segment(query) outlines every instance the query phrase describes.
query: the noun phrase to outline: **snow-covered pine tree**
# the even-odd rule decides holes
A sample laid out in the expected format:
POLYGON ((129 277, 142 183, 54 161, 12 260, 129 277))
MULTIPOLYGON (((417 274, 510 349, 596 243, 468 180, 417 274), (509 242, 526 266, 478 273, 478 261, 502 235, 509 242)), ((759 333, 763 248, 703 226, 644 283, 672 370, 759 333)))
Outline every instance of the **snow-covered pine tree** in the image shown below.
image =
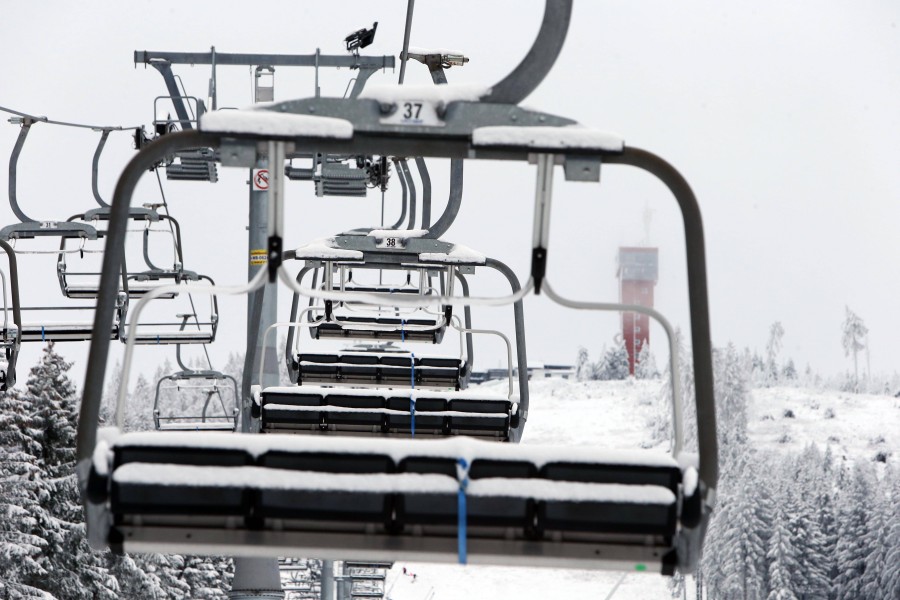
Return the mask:
POLYGON ((40 444, 34 440, 35 421, 32 404, 15 389, 0 394, 0 517, 0 594, 5 598, 22 598, 39 597, 42 592, 35 584, 48 575, 41 557, 46 544, 41 534, 40 523, 49 518, 40 501, 45 492, 37 459, 41 452, 40 444))
POLYGON ((885 548, 884 567, 880 576, 880 587, 886 598, 900 598, 900 474, 892 471, 889 478, 890 484, 889 488, 891 495, 886 504, 888 512, 885 522, 885 548))
POLYGON ((766 347, 766 381, 768 386, 774 385, 778 380, 780 371, 777 360, 782 346, 782 342, 785 331, 780 321, 776 321, 770 326, 769 337, 766 347))
MULTIPOLYGON (((694 378, 692 357, 685 347, 680 329, 676 329, 676 345, 677 350, 681 390, 681 397, 678 401, 682 402, 684 425, 684 446, 687 451, 696 451, 697 445, 697 431, 696 410, 694 396, 694 378)), ((651 418, 649 425, 651 444, 655 445, 661 442, 671 439, 672 433, 671 417, 672 413, 672 393, 670 363, 668 362, 662 376, 663 385, 655 413, 651 418)))
POLYGON ((603 380, 626 380, 630 375, 630 368, 629 364, 628 353, 623 339, 618 339, 610 350, 605 353, 603 362, 604 367, 599 378, 603 380))
POLYGON ((590 379, 593 374, 591 365, 587 349, 583 346, 578 349, 575 368, 576 368, 576 379, 579 381, 586 381, 590 379))
POLYGON ((793 575, 799 568, 799 564, 796 558, 796 551, 792 543, 792 537, 788 525, 788 516, 785 508, 780 502, 776 502, 773 511, 772 531, 767 550, 769 592, 766 600, 799 600, 799 596, 794 588, 793 575))
POLYGON ((818 488, 821 481, 816 475, 821 469, 821 455, 815 445, 810 445, 795 459, 788 457, 786 485, 782 498, 786 511, 787 524, 799 569, 791 573, 794 590, 800 598, 826 598, 830 587, 829 574, 829 558, 826 554, 825 537, 821 531, 818 517, 819 507, 812 502, 817 496, 818 488))
POLYGON ((766 542, 770 525, 768 495, 762 492, 766 487, 760 479, 760 468, 755 462, 745 459, 748 455, 744 449, 741 469, 734 469, 732 476, 722 478, 721 495, 708 533, 701 566, 703 576, 712 597, 728 599, 761 600, 766 597, 766 542))
POLYGON ((853 355, 854 371, 854 375, 851 385, 852 391, 859 392, 858 361, 858 353, 867 347, 866 340, 867 340, 868 330, 863 321, 858 315, 845 306, 845 319, 842 325, 842 345, 845 352, 845 356, 853 355))
POLYGON ((656 379, 660 377, 660 373, 653 352, 651 351, 649 343, 644 343, 638 355, 635 367, 635 378, 643 380, 656 379))
POLYGON ((731 342, 725 349, 714 349, 714 388, 717 411, 717 420, 718 434, 720 445, 725 446, 732 444, 744 444, 747 439, 747 406, 749 393, 747 381, 749 377, 744 368, 743 362, 737 350, 731 342))
POLYGON ((834 597, 838 600, 856 600, 864 597, 862 587, 862 579, 865 569, 867 556, 871 550, 865 543, 868 531, 868 518, 872 509, 873 475, 870 464, 864 462, 855 464, 845 482, 838 500, 838 527, 835 554, 837 569, 837 576, 834 581, 834 597))
POLYGON ((127 404, 125 408, 125 431, 137 431, 150 430, 154 428, 153 415, 153 408, 155 397, 155 385, 151 384, 143 374, 139 374, 133 389, 128 395, 127 404))
POLYGON ((38 522, 40 534, 46 542, 41 557, 41 562, 47 572, 53 575, 31 583, 58 598, 78 600, 118 599, 118 584, 105 567, 101 556, 91 551, 86 540, 75 468, 76 425, 78 409, 75 389, 67 374, 71 365, 56 352, 52 341, 45 348, 37 365, 31 369, 27 382, 25 396, 33 407, 36 416, 34 429, 30 432, 41 451, 36 461, 40 468, 42 489, 39 499, 42 509, 38 522))
POLYGON ((868 600, 895 600, 897 596, 889 596, 882 586, 883 572, 889 568, 886 562, 886 558, 889 550, 889 515, 891 510, 898 510, 890 505, 892 500, 890 491, 891 477, 889 467, 880 481, 873 482, 872 510, 869 515, 867 522, 868 531, 863 542, 871 550, 866 557, 861 584, 864 596, 868 600))

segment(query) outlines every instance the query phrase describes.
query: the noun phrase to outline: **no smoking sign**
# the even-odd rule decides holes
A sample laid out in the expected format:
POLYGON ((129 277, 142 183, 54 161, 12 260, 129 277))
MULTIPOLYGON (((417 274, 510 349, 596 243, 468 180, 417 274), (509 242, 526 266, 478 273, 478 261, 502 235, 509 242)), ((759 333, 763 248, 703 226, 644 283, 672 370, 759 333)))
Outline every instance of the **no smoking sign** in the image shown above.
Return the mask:
POLYGON ((253 169, 252 174, 252 189, 255 191, 267 191, 269 188, 269 173, 268 169, 253 169))

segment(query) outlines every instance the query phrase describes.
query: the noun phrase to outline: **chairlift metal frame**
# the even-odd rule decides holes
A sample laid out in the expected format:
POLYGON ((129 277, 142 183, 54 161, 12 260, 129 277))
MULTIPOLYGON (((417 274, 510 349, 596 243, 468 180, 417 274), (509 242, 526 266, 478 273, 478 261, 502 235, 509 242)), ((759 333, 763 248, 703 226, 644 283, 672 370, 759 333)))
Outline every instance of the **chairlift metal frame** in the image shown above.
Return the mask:
MULTIPOLYGON (((352 551, 376 560, 421 558, 435 560, 616 569, 652 567, 665 574, 695 570, 716 495, 718 467, 703 227, 697 202, 685 179, 663 159, 641 149, 603 142, 571 143, 571 120, 515 106, 543 79, 559 53, 571 12, 570 0, 547 0, 542 26, 532 49, 516 69, 477 102, 451 102, 442 108, 443 127, 382 124, 383 108, 379 101, 314 98, 277 104, 275 110, 345 119, 354 125, 350 139, 259 135, 243 130, 184 132, 169 135, 141 151, 124 170, 114 199, 100 297, 109 300, 115 295, 123 248, 125 213, 138 178, 159 157, 186 147, 219 147, 231 166, 245 166, 262 153, 271 164, 282 164, 290 152, 370 153, 384 155, 533 161, 538 165, 531 276, 518 292, 501 298, 450 297, 398 298, 383 294, 359 294, 360 298, 376 304, 419 305, 509 304, 533 291, 574 309, 644 312, 662 324, 669 338, 673 399, 673 456, 634 464, 611 458, 579 456, 576 481, 594 481, 613 472, 639 477, 664 477, 671 500, 654 500, 645 507, 594 499, 567 518, 568 503, 539 496, 538 531, 526 529, 508 538, 503 532, 521 525, 486 505, 472 506, 473 524, 466 535, 456 524, 456 499, 465 497, 469 466, 493 456, 460 439, 434 446, 443 462, 431 466, 420 445, 392 440, 366 440, 362 446, 348 440, 323 438, 298 444, 280 436, 208 438, 201 444, 190 438, 106 432, 108 452, 96 453, 97 423, 109 344, 102 332, 112 319, 111 307, 99 303, 79 420, 78 473, 85 499, 88 535, 91 545, 129 551, 212 552, 260 556, 294 554, 344 558, 352 551), (693 458, 684 452, 677 356, 673 327, 658 312, 641 306, 571 300, 558 295, 548 281, 546 265, 553 167, 562 164, 567 180, 598 181, 601 164, 625 164, 649 172, 670 188, 682 212, 685 230, 699 454, 693 458), (379 509, 384 495, 368 483, 363 490, 338 482, 347 469, 362 469, 403 486, 403 465, 417 460, 441 487, 413 490, 389 488, 408 502, 396 512, 379 509), (303 476, 291 478, 287 491, 279 492, 255 476, 286 460, 318 466, 336 489, 332 493, 303 476), (174 498, 168 476, 184 476, 214 464, 240 480, 211 499, 203 486, 181 482, 174 498), (207 512, 208 527, 187 526, 158 512, 174 502, 228 513, 219 519, 207 512), (529 136, 491 143, 478 142, 477 129, 507 125, 514 116, 517 131, 530 126, 529 136), (424 525, 403 529, 405 523, 424 523, 431 506, 445 525, 430 531, 424 525), (142 461, 178 459, 181 467, 156 467, 142 461), (244 514, 243 497, 258 493, 250 515, 244 514), (322 456, 334 457, 334 468, 321 465, 322 456), (141 503, 129 503, 122 494, 141 496, 141 503), (353 506, 334 504, 342 493, 353 506), (348 530, 350 517, 366 521, 348 530), (140 463, 141 481, 129 478, 140 463), (227 457, 250 467, 246 474, 227 457), (384 463, 369 467, 365 455, 384 463), (454 476, 441 470, 460 466, 454 476), (212 463, 212 451, 225 453, 212 463), (452 502, 448 511, 434 504, 452 502), (634 529, 610 530, 625 523, 634 529)), ((335 301, 348 300, 348 293, 311 290, 299 286, 283 266, 283 173, 274 168, 270 183, 269 266, 245 285, 219 289, 219 293, 245 294, 277 279, 301 295, 335 301)), ((510 445, 493 470, 512 483, 517 457, 547 481, 556 481, 539 461, 566 461, 566 456, 510 445)), ((127 344, 116 416, 121 421, 125 387, 133 355, 133 339, 127 344)), ((512 485, 508 499, 526 512, 531 492, 512 485)), ((130 314, 137 323, 145 303, 167 289, 162 287, 139 300, 130 314)))
POLYGON ((240 396, 236 379, 232 376, 213 369, 191 369, 182 362, 180 345, 176 345, 176 360, 181 370, 161 378, 157 383, 153 409, 154 425, 157 430, 178 431, 236 431, 239 413, 238 402, 240 396), (163 386, 166 382, 173 382, 179 389, 183 386, 182 382, 193 386, 202 381, 213 381, 212 386, 201 386, 207 395, 200 415, 165 416, 161 415, 160 400, 162 396, 163 386), (219 403, 223 414, 208 416, 207 411, 214 396, 218 397, 219 403), (231 391, 233 407, 229 415, 220 384, 231 391))

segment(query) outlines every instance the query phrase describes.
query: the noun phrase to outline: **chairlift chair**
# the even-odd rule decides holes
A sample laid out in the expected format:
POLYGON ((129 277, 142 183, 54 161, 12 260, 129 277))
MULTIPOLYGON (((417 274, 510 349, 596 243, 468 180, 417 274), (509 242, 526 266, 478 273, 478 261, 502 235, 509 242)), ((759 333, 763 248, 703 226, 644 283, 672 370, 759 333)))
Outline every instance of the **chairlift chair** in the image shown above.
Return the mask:
POLYGON ((5 226, 0 231, 0 240, 9 241, 42 237, 97 239, 98 235, 94 228, 86 224, 67 221, 39 220, 31 218, 23 211, 18 202, 17 191, 17 171, 18 161, 24 144, 32 126, 39 121, 30 117, 16 117, 8 120, 12 123, 20 125, 20 131, 15 145, 11 154, 9 166, 9 189, 8 196, 10 207, 20 223, 5 226))
POLYGON ((155 429, 159 431, 223 431, 232 432, 236 430, 239 413, 237 403, 240 397, 236 381, 233 377, 213 369, 188 369, 181 363, 180 346, 176 346, 178 362, 181 370, 163 377, 157 382, 153 413, 155 429), (180 399, 184 400, 190 393, 199 394, 200 406, 196 406, 197 402, 192 403, 186 412, 180 412, 174 407, 166 407, 167 394, 173 387, 176 394, 188 390, 188 394, 180 394, 180 399), (225 401, 230 394, 230 401, 225 401))
MULTIPOLYGON (((573 121, 516 106, 544 77, 560 49, 571 9, 569 0, 548 0, 541 31, 529 56, 512 74, 475 100, 447 97, 433 102, 408 85, 376 98, 353 100, 315 98, 276 105, 266 119, 282 119, 290 128, 244 128, 246 120, 209 120, 199 132, 178 132, 140 152, 124 171, 114 204, 127 207, 140 173, 161 157, 183 148, 203 146, 265 152, 271 165, 283 162, 286 141, 297 151, 323 150, 336 153, 376 152, 385 155, 534 161, 537 172, 531 275, 520 291, 503 298, 389 298, 396 305, 510 303, 533 291, 572 309, 645 312, 658 319, 669 337, 673 414, 672 453, 490 443, 465 437, 427 440, 281 435, 249 435, 98 431, 97 425, 109 344, 100 338, 92 344, 79 423, 78 470, 85 501, 88 538, 94 547, 133 552, 213 553, 246 556, 313 555, 328 559, 417 560, 690 573, 696 568, 716 495, 718 465, 702 222, 694 195, 681 175, 663 160, 606 134, 569 126, 573 121), (677 349, 672 326, 654 310, 639 306, 572 300, 555 292, 546 269, 553 172, 558 163, 569 181, 598 181, 601 165, 626 164, 651 172, 673 192, 684 217, 699 454, 685 453, 677 349), (418 101, 430 102, 443 126, 388 122, 391 107, 418 101)), ((282 264, 283 204, 281 176, 273 169, 269 225, 269 262, 253 281, 232 291, 246 293, 277 279, 301 294, 340 302, 347 292, 310 290, 297 285, 282 264)), ((123 248, 108 248, 107 259, 117 270, 104 273, 104 290, 112 290, 123 248)), ((127 347, 116 419, 121 419, 134 340, 127 347)), ((98 338, 113 316, 109 298, 98 306, 98 338)), ((152 293, 138 303, 131 318, 135 320, 152 293)), ((380 294, 362 298, 376 304, 386 301, 380 294)), ((124 229, 124 218, 109 225, 124 229)))
MULTIPOLYGON (((300 433, 350 433, 356 435, 441 436, 468 435, 506 441, 521 437, 518 414, 521 396, 527 401, 527 377, 519 377, 519 395, 514 393, 511 345, 506 337, 497 332, 473 330, 467 309, 465 327, 453 326, 460 331, 461 358, 424 355, 393 346, 393 342, 338 353, 300 352, 299 337, 291 330, 286 347, 289 372, 297 386, 253 388, 253 416, 259 418, 261 430, 267 432, 290 431, 300 433), (498 334, 507 343, 509 392, 505 395, 465 390, 471 368, 473 332, 498 334)), ((339 305, 359 304, 348 299, 353 295, 380 291, 387 298, 396 293, 410 297, 439 291, 425 288, 429 267, 440 268, 454 260, 460 261, 440 274, 466 282, 458 270, 474 271, 476 265, 495 267, 498 262, 445 242, 428 241, 425 249, 445 252, 414 252, 416 243, 402 242, 406 249, 398 249, 395 242, 388 251, 360 251, 365 259, 355 267, 382 268, 404 271, 408 268, 419 269, 419 286, 413 286, 408 278, 403 285, 354 285, 352 274, 344 265, 338 265, 338 283, 326 278, 324 290, 339 290, 349 295, 339 305)), ((322 246, 328 246, 339 255, 339 247, 368 245, 372 242, 340 237, 296 250, 294 257, 311 259, 298 276, 298 283, 309 270, 322 268, 328 273, 330 266, 321 267, 321 258, 329 253, 322 246)), ((524 327, 521 306, 517 303, 515 313, 518 372, 525 374, 524 327)), ((321 327, 321 319, 304 322, 295 294, 290 322, 310 327, 321 327)), ((371 237, 375 244, 387 245, 378 233, 371 237)), ((442 290, 451 295, 454 288, 442 285, 442 290)), ((512 290, 518 289, 518 281, 511 277, 512 290)))
MULTIPOLYGON (((154 135, 151 140, 175 131, 189 129, 197 124, 198 120, 206 111, 205 103, 199 98, 184 94, 175 96, 159 96, 154 101, 154 135), (169 115, 161 117, 160 100, 178 102, 190 111, 190 119, 173 118, 169 115)), ((218 179, 217 163, 218 157, 213 149, 200 147, 185 150, 174 153, 163 160, 167 180, 190 181, 205 181, 216 183, 218 179)))

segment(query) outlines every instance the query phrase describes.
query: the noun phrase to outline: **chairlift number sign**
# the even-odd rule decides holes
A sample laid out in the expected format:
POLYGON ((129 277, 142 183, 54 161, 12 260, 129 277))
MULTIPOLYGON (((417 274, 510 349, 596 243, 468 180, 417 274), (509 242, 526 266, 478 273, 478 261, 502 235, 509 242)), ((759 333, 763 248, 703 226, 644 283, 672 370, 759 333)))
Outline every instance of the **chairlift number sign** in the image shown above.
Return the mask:
POLYGON ((376 239, 376 248, 381 249, 404 249, 406 246, 406 239, 398 237, 386 237, 384 238, 376 239))
POLYGON ((435 103, 424 100, 404 100, 396 102, 396 108, 392 114, 385 118, 381 119, 381 123, 385 124, 409 126, 444 126, 444 122, 438 116, 435 103))

